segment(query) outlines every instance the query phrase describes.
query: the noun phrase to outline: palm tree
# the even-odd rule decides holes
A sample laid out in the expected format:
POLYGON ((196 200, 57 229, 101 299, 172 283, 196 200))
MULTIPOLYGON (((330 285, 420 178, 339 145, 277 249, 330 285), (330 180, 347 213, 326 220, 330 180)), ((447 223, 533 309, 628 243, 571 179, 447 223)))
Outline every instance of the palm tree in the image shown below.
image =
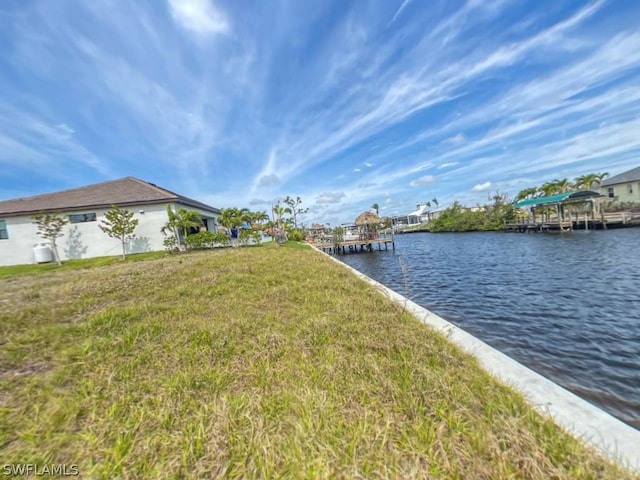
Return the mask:
POLYGON ((515 199, 515 203, 516 202, 523 200, 533 198, 538 192, 538 188, 534 187, 530 187, 520 191, 517 195, 515 199))
POLYGON ((544 184, 539 187, 538 188, 538 192, 543 196, 550 196, 557 192, 556 191, 557 188, 554 182, 545 182, 544 184))
POLYGON ((250 220, 251 224, 257 224, 262 225, 262 222, 270 220, 269 219, 269 217, 265 211, 258 211, 254 212, 249 212, 248 216, 250 220))
POLYGON ((184 243, 190 229, 202 226, 203 224, 201 214, 195 211, 191 211, 180 208, 176 211, 173 210, 169 204, 167 207, 167 212, 168 220, 166 225, 161 230, 165 235, 168 231, 172 233, 176 240, 178 247, 182 251, 186 249, 186 244, 184 243))
POLYGON ((376 215, 380 216, 379 215, 379 205, 376 203, 374 203, 371 207, 376 213, 376 215))
POLYGON ((280 205, 279 201, 273 208, 274 215, 277 220, 277 222, 278 228, 282 228, 283 220, 283 215, 286 214, 292 214, 292 209, 288 207, 284 207, 280 205))
POLYGON ((565 193, 571 191, 574 187, 574 185, 568 179, 564 178, 565 179, 558 179, 554 180, 553 184, 555 185, 556 189, 556 193, 565 193))
MULTIPOLYGON (((230 207, 232 208, 225 208, 221 210, 221 215, 219 219, 220 224, 224 226, 230 232, 235 229, 239 230, 245 222, 251 222, 252 220, 250 211, 246 208, 230 207)), ((240 231, 237 231, 239 240, 240 237, 240 231)), ((232 244, 236 246, 236 244, 232 239, 232 244)))
POLYGON ((587 174, 580 176, 575 179, 575 184, 576 188, 580 189, 589 190, 593 184, 598 182, 598 175, 594 173, 590 173, 592 174, 587 174))
POLYGON ((604 173, 599 173, 595 174, 597 177, 597 182, 599 187, 601 187, 602 183, 605 178, 609 176, 609 173, 607 172, 602 172, 604 173))
MULTIPOLYGON (((431 202, 429 201, 423 202, 423 204, 428 208, 427 213, 427 222, 430 223, 431 221, 431 214, 430 210, 431 206, 431 202)), ((420 209, 420 205, 418 205, 417 208, 420 209)))
POLYGON ((435 206, 437 208, 439 204, 438 199, 434 197, 431 201, 435 206))

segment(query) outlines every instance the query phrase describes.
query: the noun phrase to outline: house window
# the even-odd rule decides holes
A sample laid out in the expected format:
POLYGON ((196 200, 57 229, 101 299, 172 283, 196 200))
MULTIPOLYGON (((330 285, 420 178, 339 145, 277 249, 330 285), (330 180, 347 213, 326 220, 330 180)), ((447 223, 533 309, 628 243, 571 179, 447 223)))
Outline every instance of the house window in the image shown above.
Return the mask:
POLYGON ((614 198, 614 188, 612 187, 608 187, 607 193, 608 191, 608 197, 610 198, 614 198))
POLYGON ((628 192, 629 194, 633 194, 633 186, 630 182, 628 186, 628 192))
POLYGON ((9 238, 7 229, 6 222, 5 220, 0 220, 0 240, 8 239, 9 238))
POLYGON ((96 221, 96 213, 87 213, 83 214, 71 214, 69 215, 69 219, 70 223, 74 224, 75 223, 80 223, 96 221))

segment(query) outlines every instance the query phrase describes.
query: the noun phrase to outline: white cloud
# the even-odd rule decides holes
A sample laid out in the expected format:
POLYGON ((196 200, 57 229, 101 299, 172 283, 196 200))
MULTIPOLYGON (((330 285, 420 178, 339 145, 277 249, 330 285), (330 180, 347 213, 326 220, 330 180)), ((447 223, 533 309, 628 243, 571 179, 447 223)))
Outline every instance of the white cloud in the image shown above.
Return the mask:
MULTIPOLYGON (((336 101, 339 105, 349 105, 338 113, 334 110, 322 111, 306 121, 312 128, 297 135, 294 144, 301 152, 292 152, 277 166, 284 179, 288 180, 340 153, 356 143, 372 137, 380 131, 402 122, 417 112, 448 102, 464 95, 464 90, 477 79, 493 75, 495 71, 511 67, 527 55, 537 52, 543 53, 552 45, 558 44, 562 34, 574 28, 600 8, 603 2, 596 2, 548 28, 520 41, 492 48, 472 48, 452 61, 445 51, 427 57, 425 62, 413 63, 409 60, 395 62, 394 67, 383 71, 375 61, 366 89, 356 82, 353 88, 345 90, 336 101), (365 94, 357 93, 364 90, 365 94)), ((418 56, 431 46, 425 38, 411 50, 418 56)), ((491 10, 491 15, 497 14, 499 9, 491 10)), ((389 150, 378 154, 383 157, 389 150)))
POLYGON ((33 113, 15 108, 10 105, 0 101, 0 146, 0 163, 15 163, 17 159, 39 174, 43 165, 57 163, 58 167, 47 170, 49 175, 61 177, 65 176, 81 165, 88 167, 105 177, 113 174, 107 162, 82 144, 72 135, 73 129, 63 124, 54 125, 33 113))
POLYGON ((197 34, 204 35, 218 34, 227 32, 229 28, 228 23, 224 15, 208 0, 168 0, 171 14, 173 18, 180 26, 197 34))
POLYGON ((55 125, 57 126, 54 127, 63 134, 62 135, 67 137, 70 136, 75 133, 74 129, 63 123, 55 125))
POLYGON ((432 175, 425 175, 423 176, 410 182, 410 186, 413 187, 422 186, 432 184, 436 182, 436 177, 432 175))
MULTIPOLYGON (((26 122, 0 110, 0 163, 19 162, 34 171, 41 165, 56 165, 55 171, 75 171, 84 164, 100 172, 117 166, 113 176, 129 174, 118 159, 141 156, 139 174, 194 197, 193 190, 209 196, 213 205, 259 205, 260 199, 298 194, 312 203, 330 201, 337 215, 351 216, 352 210, 384 200, 387 190, 401 210, 415 204, 417 192, 428 189, 443 202, 486 195, 471 192, 492 177, 491 189, 519 188, 561 176, 573 177, 586 172, 622 169, 636 161, 639 149, 640 91, 635 73, 640 66, 640 35, 630 19, 617 23, 625 13, 613 15, 606 2, 590 0, 562 14, 534 5, 520 12, 514 0, 469 0, 447 9, 444 17, 424 3, 399 0, 366 13, 347 5, 322 36, 315 35, 321 9, 298 7, 296 2, 277 2, 269 9, 241 9, 242 23, 233 23, 235 4, 216 0, 168 0, 163 12, 144 2, 122 2, 105 12, 91 2, 79 6, 75 16, 44 1, 29 4, 34 14, 9 17, 16 26, 12 65, 49 85, 74 85, 91 108, 59 111, 59 103, 70 95, 43 96, 7 76, 0 78, 6 100, 34 118, 26 122), (185 33, 209 38, 233 30, 221 43, 195 41, 185 33), (316 47, 301 63, 286 61, 304 53, 311 40, 316 47), (377 29, 392 17, 395 22, 382 37, 377 29), (180 184, 162 183, 162 174, 180 184), (95 31, 83 29, 82 24, 96 25, 95 31), (478 39, 488 27, 494 34, 478 39), (166 174, 168 163, 178 172, 166 174), (109 38, 118 38, 122 41, 102 43, 109 38), (176 38, 175 29, 187 30, 176 38)), ((318 204, 318 210, 327 215, 327 205, 318 204)))
POLYGON ((406 7, 409 3, 412 0, 404 0, 402 4, 400 6, 396 11, 393 16, 390 22, 390 24, 393 23, 406 7))
POLYGON ((437 167, 439 169, 441 169, 457 165, 459 163, 457 162, 446 162, 437 167))
POLYGON ((483 183, 475 185, 471 190, 477 192, 489 190, 492 184, 492 183, 488 181, 483 183))
POLYGON ((347 195, 343 192, 327 192, 319 195, 316 199, 316 204, 329 204, 338 203, 347 195))

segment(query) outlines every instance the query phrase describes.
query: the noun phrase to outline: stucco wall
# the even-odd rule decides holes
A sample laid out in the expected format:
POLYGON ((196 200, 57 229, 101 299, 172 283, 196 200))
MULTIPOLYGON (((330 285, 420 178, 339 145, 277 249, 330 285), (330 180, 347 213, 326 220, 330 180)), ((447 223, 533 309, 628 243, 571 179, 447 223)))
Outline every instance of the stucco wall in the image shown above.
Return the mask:
MULTIPOLYGON (((96 213, 96 221, 71 224, 67 224, 64 229, 64 236, 57 240, 59 254, 62 260, 103 256, 117 255, 121 254, 122 249, 120 241, 109 237, 99 227, 101 220, 105 219, 105 213, 109 209, 89 209, 72 213, 96 213)), ((2 217, 6 221, 9 238, 5 240, 0 240, 0 265, 14 265, 34 263, 33 247, 37 244, 45 242, 37 235, 37 229, 28 215, 19 217, 2 217)), ((139 223, 135 231, 136 238, 128 245, 128 253, 139 253, 149 251, 164 250, 163 242, 166 237, 161 233, 161 229, 167 223, 166 204, 152 205, 129 206, 127 209, 134 212, 134 218, 138 219, 139 223)), ((198 209, 186 208, 200 212, 204 217, 211 218, 216 217, 212 213, 198 209)))
POLYGON ((628 183, 618 184, 607 187, 601 187, 600 193, 605 196, 609 200, 614 200, 619 203, 624 202, 640 202, 640 182, 630 182, 628 183), (614 189, 614 198, 610 198, 608 192, 609 187, 614 189), (629 187, 631 187, 632 192, 629 192, 629 187))

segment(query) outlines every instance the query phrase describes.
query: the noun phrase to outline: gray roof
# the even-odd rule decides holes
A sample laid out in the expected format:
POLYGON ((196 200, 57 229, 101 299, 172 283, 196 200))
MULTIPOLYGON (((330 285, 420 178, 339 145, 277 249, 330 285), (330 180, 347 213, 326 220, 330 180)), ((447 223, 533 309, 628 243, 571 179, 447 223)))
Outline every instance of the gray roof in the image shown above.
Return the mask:
POLYGON ((218 209, 133 177, 126 177, 120 179, 52 193, 38 195, 30 197, 0 201, 0 216, 8 216, 29 215, 41 212, 56 212, 85 210, 91 208, 108 208, 113 205, 124 207, 132 205, 158 204, 170 202, 178 203, 190 207, 204 209, 217 213, 221 213, 218 209))
POLYGON ((618 184, 631 182, 640 181, 640 166, 635 168, 614 176, 604 180, 601 185, 604 187, 618 184))

